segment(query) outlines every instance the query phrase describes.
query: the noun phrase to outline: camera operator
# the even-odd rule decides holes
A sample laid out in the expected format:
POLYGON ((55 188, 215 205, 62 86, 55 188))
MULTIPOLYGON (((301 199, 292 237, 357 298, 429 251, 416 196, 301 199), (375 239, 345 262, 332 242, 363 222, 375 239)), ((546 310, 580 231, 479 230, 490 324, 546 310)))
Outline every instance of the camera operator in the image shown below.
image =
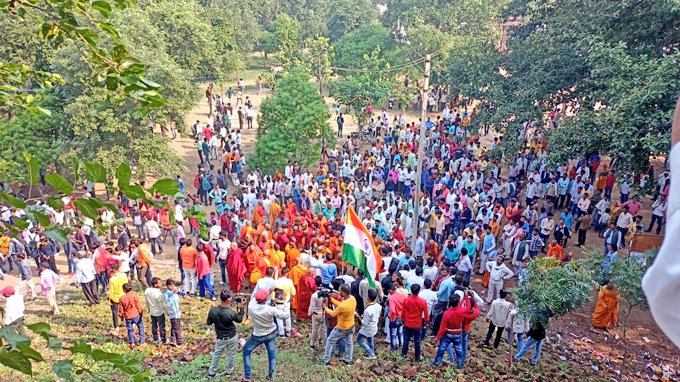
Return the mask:
POLYGON ((339 287, 339 290, 343 300, 342 302, 330 297, 330 302, 336 307, 333 310, 327 307, 324 308, 326 315, 337 318, 337 325, 330 333, 327 340, 324 355, 324 364, 328 365, 333 351, 336 344, 340 339, 344 339, 347 349, 343 362, 348 365, 352 364, 353 346, 353 337, 355 321, 354 316, 356 308, 356 300, 351 294, 351 289, 349 285, 344 284, 339 287))
POLYGON ((215 347, 208 373, 208 377, 215 377, 221 356, 226 348, 227 356, 227 367, 225 372, 219 375, 232 375, 234 371, 234 362, 238 346, 238 335, 236 330, 235 323, 241 323, 244 316, 244 308, 246 300, 240 297, 236 298, 237 312, 231 309, 232 300, 232 296, 229 291, 223 290, 220 294, 220 305, 211 308, 208 314, 206 325, 214 325, 216 334, 215 347))

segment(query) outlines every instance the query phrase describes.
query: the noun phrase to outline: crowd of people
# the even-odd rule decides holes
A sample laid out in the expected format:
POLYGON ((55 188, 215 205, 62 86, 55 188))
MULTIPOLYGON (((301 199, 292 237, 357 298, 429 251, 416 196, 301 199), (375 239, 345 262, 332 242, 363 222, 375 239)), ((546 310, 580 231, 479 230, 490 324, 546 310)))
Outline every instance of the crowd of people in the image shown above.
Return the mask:
MULTIPOLYGON (((40 274, 40 290, 55 314, 60 314, 55 294, 64 271, 73 275, 88 304, 110 304, 113 333, 125 322, 130 347, 146 343, 143 314, 150 316, 153 343, 182 346, 181 323, 183 298, 197 297, 219 300, 207 316, 206 324, 215 327, 215 350, 208 374, 216 376, 221 355, 227 354, 226 376, 234 373, 234 361, 239 345, 236 327, 247 314, 254 328, 242 348, 245 380, 251 380, 251 351, 264 344, 269 358, 268 379, 275 377, 276 339, 300 335, 296 327, 304 320, 311 321, 310 349, 324 348, 323 363, 330 364, 335 352, 346 365, 353 362, 354 337, 368 359, 380 358, 374 341, 382 330, 390 349, 407 358, 413 341, 415 361, 422 360, 421 341, 431 335, 439 344, 431 364, 440 365, 445 355, 459 368, 465 367, 471 325, 484 313, 489 329, 481 344, 498 349, 503 340, 516 346, 508 361, 518 362, 532 349, 531 365, 538 363, 550 313, 546 311, 540 319, 524 317, 515 305, 508 287, 522 282, 528 264, 538 257, 553 257, 560 263, 572 261, 571 245, 584 246, 588 235, 597 235, 604 250, 603 270, 612 265, 632 235, 643 231, 640 195, 631 195, 632 185, 655 178, 653 173, 642 176, 620 175, 595 155, 557 166, 547 164, 548 148, 540 129, 534 131, 529 123, 517 132, 527 145, 511 160, 501 160, 497 152, 502 136, 489 137, 488 125, 473 131, 469 101, 448 97, 440 90, 428 96, 432 114, 424 121, 405 121, 405 116, 387 109, 375 114, 370 130, 376 144, 367 148, 350 135, 341 147, 324 147, 322 162, 312 172, 290 161, 280 173, 269 175, 248 167, 240 141, 244 115, 250 128, 254 108, 240 81, 236 93, 230 88, 224 99, 208 94, 216 104, 204 127, 198 120, 193 130, 200 162, 193 183, 195 194, 178 175, 179 196, 158 199, 152 204, 118 195, 118 211, 102 210, 99 222, 78 215, 73 201, 96 196, 90 181, 84 194, 63 196, 63 211, 38 202, 53 222, 73 229, 63 245, 42 233, 38 223, 29 224, 19 237, 4 236, 0 240, 0 273, 17 273, 21 281, 0 291, 7 299, 5 325, 22 328, 24 296, 38 296, 33 281, 33 262, 40 274), (384 264, 378 275, 368 275, 342 260, 343 230, 348 209, 354 209, 370 233, 384 264), (175 255, 180 273, 163 281, 155 275, 154 259, 162 253, 175 255), (424 141, 423 178, 416 180, 417 150, 424 141), (414 194, 418 180, 423 188, 417 217, 414 213, 414 194), (67 258, 67 269, 58 270, 54 258, 61 253, 67 258), (420 123, 425 123, 425 138, 420 140, 420 123), (235 111, 230 99, 235 95, 238 103, 235 111), (170 322, 170 338, 166 332, 166 317, 170 322), (238 115, 239 130, 231 121, 238 115)), ((614 284, 602 286, 593 325, 606 328, 616 325, 617 299, 614 284)), ((664 223, 669 174, 661 173, 648 232, 656 224, 657 235, 664 223)), ((3 224, 10 225, 24 211, 1 205, 3 224)), ((337 110, 338 127, 341 132, 345 120, 337 110)))

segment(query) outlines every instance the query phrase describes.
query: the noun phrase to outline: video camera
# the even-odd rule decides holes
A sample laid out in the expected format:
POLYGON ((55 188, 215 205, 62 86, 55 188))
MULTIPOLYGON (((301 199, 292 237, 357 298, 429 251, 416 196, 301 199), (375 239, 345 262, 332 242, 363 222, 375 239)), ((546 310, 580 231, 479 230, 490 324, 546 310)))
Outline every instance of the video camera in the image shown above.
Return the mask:
POLYGON ((238 304, 240 304, 245 301, 245 298, 242 296, 235 296, 233 299, 234 302, 238 304))
POLYGON ((324 287, 319 287, 318 291, 317 292, 319 297, 321 298, 325 298, 330 297, 333 292, 334 292, 333 289, 328 288, 324 287))

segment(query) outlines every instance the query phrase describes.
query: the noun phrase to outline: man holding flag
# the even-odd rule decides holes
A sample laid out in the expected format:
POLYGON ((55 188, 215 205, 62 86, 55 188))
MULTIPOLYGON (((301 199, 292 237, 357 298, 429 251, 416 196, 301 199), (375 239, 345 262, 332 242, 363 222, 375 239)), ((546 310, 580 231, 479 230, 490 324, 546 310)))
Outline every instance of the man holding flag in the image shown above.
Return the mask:
POLYGON ((347 209, 347 219, 343 235, 344 241, 342 255, 342 260, 348 262, 364 272, 369 285, 372 289, 376 287, 375 280, 382 266, 382 259, 369 232, 357 215, 352 206, 347 209))

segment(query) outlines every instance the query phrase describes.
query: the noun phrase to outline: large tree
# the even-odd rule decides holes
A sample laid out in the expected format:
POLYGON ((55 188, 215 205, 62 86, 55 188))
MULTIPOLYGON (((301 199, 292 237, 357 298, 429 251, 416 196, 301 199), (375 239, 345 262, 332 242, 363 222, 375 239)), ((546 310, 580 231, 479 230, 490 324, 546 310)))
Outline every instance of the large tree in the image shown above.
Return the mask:
POLYGON ((282 170, 288 161, 297 161, 304 167, 311 165, 319 160, 323 142, 334 145, 335 136, 331 131, 329 122, 330 112, 324 100, 319 94, 309 75, 299 70, 293 70, 281 78, 277 83, 276 92, 262 103, 259 119, 259 138, 256 145, 255 154, 250 163, 251 167, 258 167, 268 173, 282 170))
MULTIPOLYGON (((680 21, 677 3, 669 0, 655 1, 614 1, 584 2, 573 0, 550 2, 519 0, 511 3, 504 14, 511 18, 503 50, 496 49, 497 40, 475 41, 471 48, 450 58, 448 76, 459 79, 470 95, 481 100, 494 115, 481 116, 494 122, 509 120, 512 128, 527 120, 542 120, 545 114, 564 102, 579 101, 581 108, 576 115, 562 116, 558 121, 558 128, 547 132, 552 161, 560 162, 595 153, 619 158, 617 165, 625 169, 642 170, 648 165, 650 155, 666 153, 674 100, 680 93, 680 71, 677 47, 680 42, 680 21)), ((508 134, 506 141, 518 139, 515 134, 508 134)))

